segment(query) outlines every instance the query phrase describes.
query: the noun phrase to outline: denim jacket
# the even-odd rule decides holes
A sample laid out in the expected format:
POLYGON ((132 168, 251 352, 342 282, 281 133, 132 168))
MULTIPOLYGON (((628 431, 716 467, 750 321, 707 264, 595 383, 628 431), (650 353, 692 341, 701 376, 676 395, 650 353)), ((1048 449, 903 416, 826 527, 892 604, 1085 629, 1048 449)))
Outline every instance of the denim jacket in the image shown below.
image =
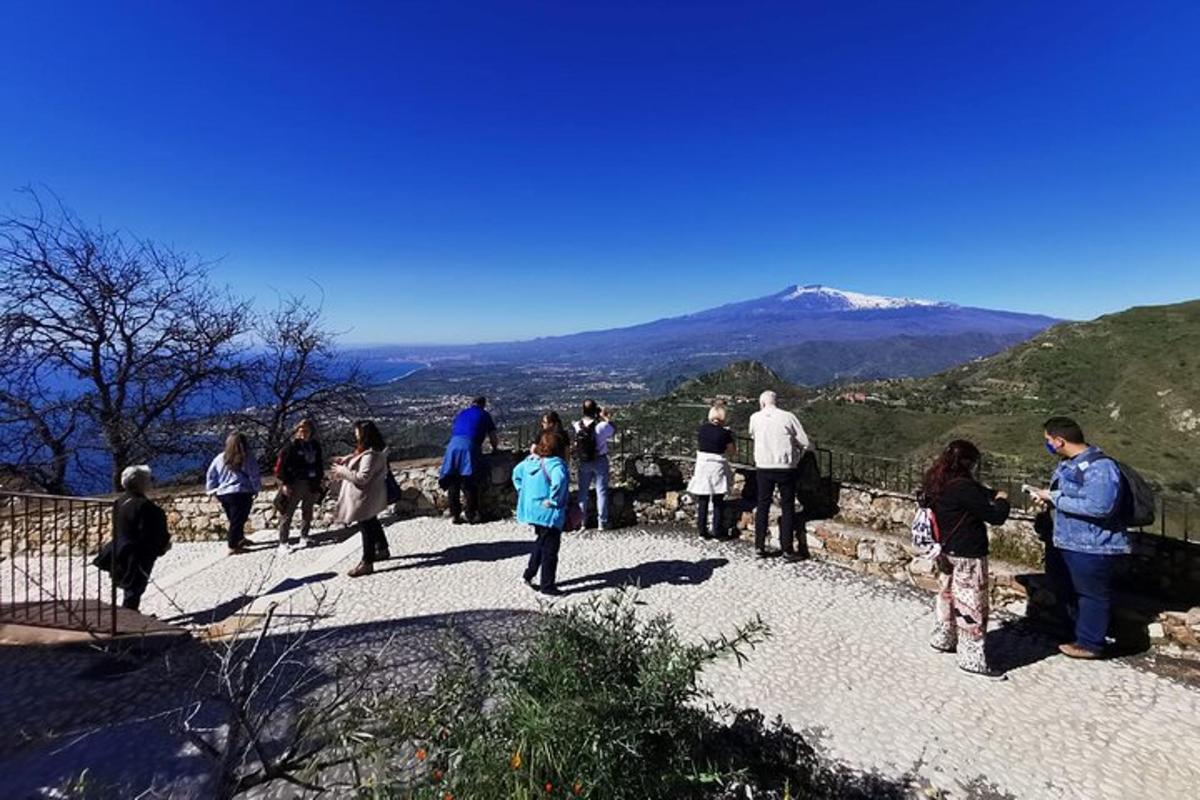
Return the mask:
POLYGON ((513 483, 519 494, 517 516, 519 522, 547 527, 561 531, 565 527, 569 494, 569 472, 565 461, 557 456, 544 459, 532 454, 516 466, 513 472, 513 483))
POLYGON ((1119 518, 1122 482, 1119 470, 1115 462, 1096 447, 1089 447, 1086 451, 1071 459, 1063 460, 1056 469, 1053 478, 1051 495, 1054 507, 1054 545, 1062 550, 1103 555, 1125 554, 1130 552, 1130 543, 1123 523, 1119 518))
POLYGON ((219 496, 242 493, 257 493, 261 488, 261 480, 258 467, 252 455, 248 455, 242 470, 232 469, 226 466, 224 460, 224 453, 219 453, 210 464, 206 474, 206 494, 219 496))

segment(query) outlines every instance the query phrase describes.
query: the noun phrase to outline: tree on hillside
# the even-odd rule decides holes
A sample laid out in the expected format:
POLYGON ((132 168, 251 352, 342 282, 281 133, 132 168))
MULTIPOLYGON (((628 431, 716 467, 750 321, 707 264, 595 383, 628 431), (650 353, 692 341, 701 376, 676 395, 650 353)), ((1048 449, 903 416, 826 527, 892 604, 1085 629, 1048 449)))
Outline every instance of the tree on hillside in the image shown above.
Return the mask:
POLYGON ((302 418, 308 417, 323 422, 365 414, 367 406, 365 395, 367 381, 360 364, 339 354, 336 348, 337 333, 326 324, 321 306, 309 305, 303 296, 282 297, 276 308, 256 314, 252 327, 262 347, 261 353, 250 361, 245 384, 244 410, 234 415, 236 422, 257 440, 263 460, 270 463, 290 438, 293 426, 302 418))
POLYGON ((36 360, 9 341, 0 330, 0 435, 4 443, 0 458, 5 469, 19 474, 49 493, 65 493, 67 486, 67 473, 81 416, 81 405, 78 399, 62 389, 54 389, 46 385, 36 360))
MULTIPOLYGON (((34 190, 25 190, 33 208, 30 214, 0 217, 0 326, 8 343, 34 360, 41 375, 78 384, 78 412, 94 427, 111 459, 111 481, 117 489, 121 471, 128 465, 181 449, 180 424, 199 415, 202 393, 220 391, 241 374, 240 341, 250 322, 249 305, 214 289, 208 282, 209 264, 164 245, 84 223, 57 200, 49 211, 34 190)), ((35 405, 41 401, 27 390, 21 396, 35 405)))

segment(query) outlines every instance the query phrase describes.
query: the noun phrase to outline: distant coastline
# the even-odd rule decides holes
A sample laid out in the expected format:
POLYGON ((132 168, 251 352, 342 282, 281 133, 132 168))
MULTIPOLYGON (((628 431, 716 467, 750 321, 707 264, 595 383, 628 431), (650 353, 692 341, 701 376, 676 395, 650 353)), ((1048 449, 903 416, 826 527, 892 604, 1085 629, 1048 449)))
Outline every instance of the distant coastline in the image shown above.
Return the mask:
POLYGON ((431 367, 429 363, 414 364, 411 368, 401 374, 388 379, 385 383, 397 383, 418 372, 431 367))

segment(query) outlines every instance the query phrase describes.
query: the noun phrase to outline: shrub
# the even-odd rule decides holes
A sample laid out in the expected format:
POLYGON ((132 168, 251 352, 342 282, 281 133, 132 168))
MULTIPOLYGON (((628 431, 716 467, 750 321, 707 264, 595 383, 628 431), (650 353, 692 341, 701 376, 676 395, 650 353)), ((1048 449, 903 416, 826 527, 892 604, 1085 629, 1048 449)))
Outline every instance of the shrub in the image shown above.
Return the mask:
POLYGON ((373 765, 370 779, 363 782, 364 797, 479 800, 585 797, 606 800, 652 800, 656 798, 723 798, 753 786, 755 797, 903 797, 898 786, 827 766, 801 737, 778 720, 769 726, 757 711, 734 712, 716 704, 697 681, 704 666, 720 658, 746 659, 746 652, 770 634, 761 620, 752 620, 730 636, 691 645, 680 640, 668 616, 640 619, 634 594, 615 593, 576 607, 551 611, 519 655, 502 656, 490 675, 481 681, 464 648, 450 647, 448 665, 431 693, 402 697, 377 696, 361 705, 354 733, 341 739, 358 743, 357 762, 373 765))

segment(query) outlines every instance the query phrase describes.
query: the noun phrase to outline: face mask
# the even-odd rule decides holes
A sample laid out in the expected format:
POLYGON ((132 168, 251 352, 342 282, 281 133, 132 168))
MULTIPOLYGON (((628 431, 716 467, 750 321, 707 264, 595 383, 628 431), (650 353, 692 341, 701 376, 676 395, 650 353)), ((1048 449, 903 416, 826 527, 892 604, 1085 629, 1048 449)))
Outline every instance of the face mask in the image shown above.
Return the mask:
POLYGON ((1052 442, 1046 441, 1045 446, 1046 450, 1052 455, 1057 456, 1058 453, 1052 442))

